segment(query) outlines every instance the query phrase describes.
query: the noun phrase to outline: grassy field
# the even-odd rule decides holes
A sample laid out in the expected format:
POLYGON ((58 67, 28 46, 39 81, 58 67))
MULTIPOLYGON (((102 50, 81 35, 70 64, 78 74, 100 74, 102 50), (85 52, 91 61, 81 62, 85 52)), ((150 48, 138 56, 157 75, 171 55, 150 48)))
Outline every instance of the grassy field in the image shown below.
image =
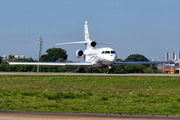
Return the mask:
POLYGON ((149 77, 127 76, 0 76, 0 110, 10 110, 33 111, 63 112, 70 112, 93 113, 104 113, 127 114, 148 114, 171 115, 180 115, 180 77, 149 77))

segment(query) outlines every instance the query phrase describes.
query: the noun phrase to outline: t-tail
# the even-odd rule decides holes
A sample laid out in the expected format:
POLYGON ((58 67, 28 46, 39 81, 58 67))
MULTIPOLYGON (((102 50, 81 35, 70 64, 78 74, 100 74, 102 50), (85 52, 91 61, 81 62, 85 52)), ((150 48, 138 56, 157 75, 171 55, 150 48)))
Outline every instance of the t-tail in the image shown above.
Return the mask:
POLYGON ((90 38, 88 28, 88 21, 85 21, 84 29, 85 33, 85 41, 74 42, 64 43, 60 43, 55 45, 62 45, 75 44, 85 43, 86 46, 87 44, 87 49, 90 49, 96 47, 97 44, 103 44, 110 45, 114 45, 110 43, 105 43, 101 42, 103 43, 98 43, 92 40, 90 40, 90 38))
POLYGON ((85 39, 86 41, 90 41, 89 33, 88 28, 88 21, 85 21, 84 29, 85 33, 85 39))

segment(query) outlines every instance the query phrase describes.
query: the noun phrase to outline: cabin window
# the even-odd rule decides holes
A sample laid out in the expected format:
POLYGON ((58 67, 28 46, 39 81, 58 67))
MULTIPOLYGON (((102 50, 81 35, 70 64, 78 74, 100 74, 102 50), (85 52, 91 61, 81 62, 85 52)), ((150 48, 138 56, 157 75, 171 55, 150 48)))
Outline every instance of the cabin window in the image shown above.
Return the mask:
POLYGON ((104 54, 104 51, 101 53, 104 54))

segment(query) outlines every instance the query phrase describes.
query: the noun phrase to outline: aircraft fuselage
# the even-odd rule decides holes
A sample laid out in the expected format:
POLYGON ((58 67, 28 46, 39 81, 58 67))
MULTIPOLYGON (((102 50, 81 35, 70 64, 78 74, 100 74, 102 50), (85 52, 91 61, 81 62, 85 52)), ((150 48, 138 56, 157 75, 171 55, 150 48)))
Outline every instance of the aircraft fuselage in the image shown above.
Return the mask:
POLYGON ((92 67, 101 68, 106 67, 110 65, 111 65, 116 62, 117 58, 117 55, 115 51, 111 48, 106 47, 104 48, 92 48, 84 51, 84 54, 85 62, 90 62, 92 63, 92 67))

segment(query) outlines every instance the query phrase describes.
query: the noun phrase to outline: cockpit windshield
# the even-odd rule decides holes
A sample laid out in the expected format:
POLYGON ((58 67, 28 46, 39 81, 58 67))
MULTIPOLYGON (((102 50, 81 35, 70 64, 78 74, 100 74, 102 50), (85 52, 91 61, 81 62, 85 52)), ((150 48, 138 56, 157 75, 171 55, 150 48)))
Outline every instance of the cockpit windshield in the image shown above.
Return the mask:
POLYGON ((115 51, 111 51, 111 54, 116 54, 115 51))
POLYGON ((110 54, 110 51, 105 51, 105 54, 110 54))
POLYGON ((102 54, 116 54, 115 51, 102 51, 102 54))

